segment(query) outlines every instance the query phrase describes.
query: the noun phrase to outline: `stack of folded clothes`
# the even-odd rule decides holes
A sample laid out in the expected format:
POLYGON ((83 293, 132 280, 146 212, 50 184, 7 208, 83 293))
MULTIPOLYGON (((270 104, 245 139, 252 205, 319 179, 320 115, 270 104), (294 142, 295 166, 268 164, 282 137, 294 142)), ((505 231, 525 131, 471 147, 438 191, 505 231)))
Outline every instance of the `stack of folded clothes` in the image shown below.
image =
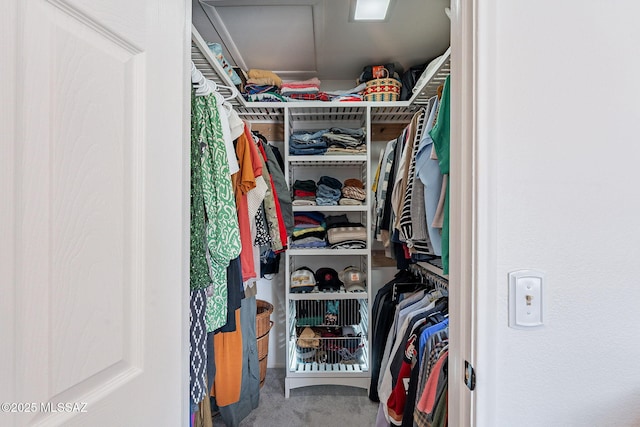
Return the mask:
POLYGON ((323 134, 323 138, 328 145, 327 154, 361 154, 366 152, 365 132, 363 128, 355 129, 333 127, 323 134))
POLYGON ((358 179, 346 179, 342 188, 342 197, 339 201, 339 205, 361 205, 366 198, 366 194, 364 185, 362 181, 358 179))
POLYGON ((318 185, 316 195, 316 202, 318 206, 330 206, 337 205, 341 195, 342 183, 337 179, 327 176, 322 176, 318 182, 318 185))
POLYGON ((290 248, 322 248, 327 246, 326 239, 326 227, 324 215, 318 212, 300 212, 294 214, 294 229, 291 240, 290 248))
POLYGON ((294 190, 292 205, 297 206, 312 206, 316 205, 316 192, 317 188, 316 183, 312 180, 296 180, 293 185, 293 192, 294 190))
POLYGON ((366 248, 367 230, 361 223, 351 223, 345 214, 332 216, 326 217, 327 240, 331 248, 336 249, 362 249, 366 248))
MULTIPOLYGON (((293 99, 310 100, 316 100, 315 96, 320 93, 320 80, 314 77, 314 78, 308 80, 302 81, 285 82, 280 85, 280 92, 283 96, 287 96, 293 99)), ((328 95, 324 94, 327 98, 328 101, 328 95)))
POLYGON ((332 101, 362 101, 363 99, 362 93, 366 88, 366 83, 363 83, 352 89, 340 90, 336 90, 328 91, 327 93, 330 97, 332 101))
POLYGON ((281 96, 278 92, 282 84, 281 78, 276 74, 271 71, 256 69, 250 69, 248 72, 248 78, 244 88, 244 95, 247 100, 251 102, 265 102, 274 101, 278 102, 287 101, 287 99, 281 96))
POLYGON ((327 143, 322 136, 329 130, 325 130, 313 131, 306 130, 296 131, 291 134, 289 144, 289 151, 291 155, 315 155, 324 154, 327 150, 327 143))

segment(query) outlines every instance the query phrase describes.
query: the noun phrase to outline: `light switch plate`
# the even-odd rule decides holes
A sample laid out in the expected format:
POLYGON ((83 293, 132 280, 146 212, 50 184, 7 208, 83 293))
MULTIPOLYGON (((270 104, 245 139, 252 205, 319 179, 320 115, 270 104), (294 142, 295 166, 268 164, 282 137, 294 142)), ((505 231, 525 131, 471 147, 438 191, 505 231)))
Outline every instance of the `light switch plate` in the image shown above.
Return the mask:
POLYGON ((522 329, 536 328, 543 325, 543 310, 544 302, 543 297, 544 277, 544 273, 540 271, 531 269, 520 270, 509 273, 509 326, 513 328, 522 329))

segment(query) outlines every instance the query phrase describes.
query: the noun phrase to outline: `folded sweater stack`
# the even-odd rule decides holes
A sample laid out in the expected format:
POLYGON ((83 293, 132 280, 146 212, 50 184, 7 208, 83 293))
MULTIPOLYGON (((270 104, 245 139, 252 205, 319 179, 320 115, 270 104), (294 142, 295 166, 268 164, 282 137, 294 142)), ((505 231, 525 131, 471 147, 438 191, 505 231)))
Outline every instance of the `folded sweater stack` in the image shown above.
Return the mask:
POLYGON ((342 197, 339 201, 339 205, 361 205, 366 198, 366 193, 364 185, 362 181, 354 178, 345 180, 342 189, 342 197))
POLYGON ((361 154, 366 152, 365 132, 363 128, 355 129, 333 127, 322 135, 328 146, 327 153, 330 154, 361 154))
POLYGON ((258 69, 251 69, 247 72, 248 76, 247 83, 251 84, 260 85, 282 87, 282 81, 280 77, 276 74, 271 71, 258 69))
POLYGON ((316 194, 316 202, 318 206, 333 206, 337 205, 341 195, 342 183, 336 179, 328 176, 323 176, 319 179, 316 194))
POLYGON ((279 76, 271 71, 258 69, 250 69, 247 74, 248 78, 244 88, 244 97, 250 102, 282 102, 288 100, 279 94, 279 89, 282 84, 282 80, 279 76))
POLYGON ((294 230, 291 238, 292 242, 289 248, 322 248, 327 246, 326 237, 326 225, 324 215, 318 212, 300 212, 294 214, 294 230))
POLYGON ((280 85, 280 91, 283 96, 287 96, 291 97, 295 99, 297 95, 314 95, 319 94, 320 80, 314 77, 314 78, 308 80, 302 81, 285 82, 280 85))
POLYGON ((327 232, 327 240, 331 248, 340 249, 362 249, 366 248, 367 230, 361 223, 350 222, 346 215, 342 214, 343 215, 327 216, 325 220, 327 232))
POLYGON ((293 185, 293 199, 292 204, 295 206, 316 206, 316 192, 317 188, 316 183, 312 180, 296 180, 293 185))

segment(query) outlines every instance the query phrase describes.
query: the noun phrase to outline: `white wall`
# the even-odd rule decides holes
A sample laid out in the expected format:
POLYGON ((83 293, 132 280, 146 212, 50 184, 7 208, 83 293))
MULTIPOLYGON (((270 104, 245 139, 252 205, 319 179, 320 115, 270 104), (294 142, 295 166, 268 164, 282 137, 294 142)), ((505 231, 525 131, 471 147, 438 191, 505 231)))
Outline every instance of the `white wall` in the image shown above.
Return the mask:
POLYGON ((478 18, 479 109, 478 132, 480 223, 489 226, 480 235, 479 248, 486 248, 478 286, 477 426, 640 426, 640 24, 640 2, 633 0, 498 1, 479 1, 478 18), (539 268, 547 273, 545 326, 536 330, 515 330, 507 327, 507 273, 520 268, 539 268))

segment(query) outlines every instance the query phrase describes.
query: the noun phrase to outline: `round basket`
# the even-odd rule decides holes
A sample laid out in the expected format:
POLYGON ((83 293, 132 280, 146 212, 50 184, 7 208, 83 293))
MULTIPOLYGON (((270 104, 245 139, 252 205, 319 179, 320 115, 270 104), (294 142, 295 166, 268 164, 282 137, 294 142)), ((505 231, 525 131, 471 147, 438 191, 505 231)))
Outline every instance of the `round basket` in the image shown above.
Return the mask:
POLYGON ((256 322, 256 337, 260 338, 269 332, 272 322, 270 321, 270 317, 275 307, 270 303, 266 301, 262 300, 256 300, 257 309, 256 322))
POLYGON ((364 91, 364 101, 398 101, 402 84, 396 79, 388 77, 388 72, 385 68, 386 77, 371 80, 366 83, 366 87, 364 91))
POLYGON ((265 382, 267 367, 267 360, 268 358, 266 356, 261 359, 259 359, 259 380, 260 387, 261 389, 265 382))
POLYGON ((272 327, 274 322, 271 321, 270 324, 269 328, 266 333, 260 337, 257 338, 258 358, 259 360, 267 356, 268 355, 269 335, 269 331, 271 327, 272 327))

